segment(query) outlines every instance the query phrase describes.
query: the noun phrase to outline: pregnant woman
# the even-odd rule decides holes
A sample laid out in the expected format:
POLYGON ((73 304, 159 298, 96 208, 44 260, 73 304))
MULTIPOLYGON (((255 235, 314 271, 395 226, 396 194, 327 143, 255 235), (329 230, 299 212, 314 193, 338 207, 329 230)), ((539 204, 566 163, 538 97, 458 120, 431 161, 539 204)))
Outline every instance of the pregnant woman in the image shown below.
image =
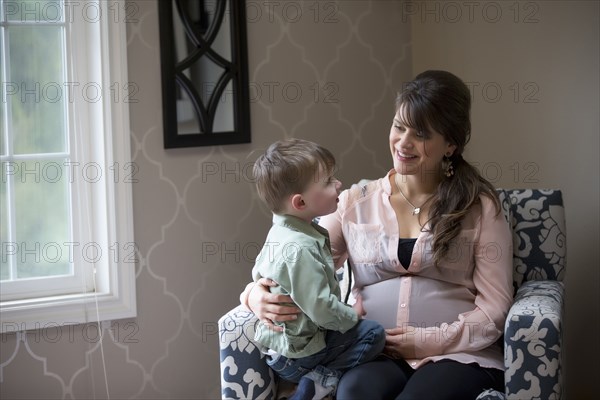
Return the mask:
MULTIPOLYGON (((494 188, 461 156, 471 135, 470 110, 470 92, 462 80, 446 71, 427 71, 418 75, 398 96, 389 138, 393 167, 385 176, 362 187, 356 186, 341 193, 337 211, 321 219, 319 224, 328 230, 335 264, 339 268, 347 259, 353 268, 355 308, 366 318, 378 321, 386 328, 386 344, 381 357, 345 372, 339 384, 336 399, 474 399, 485 389, 503 390, 503 350, 496 342, 502 334, 506 315, 512 300, 512 245, 508 222, 504 219, 494 188)), ((277 283, 263 279, 258 285, 249 286, 242 296, 259 319, 266 323, 294 319, 297 309, 278 304, 291 301, 285 296, 270 294, 269 288, 277 283)))

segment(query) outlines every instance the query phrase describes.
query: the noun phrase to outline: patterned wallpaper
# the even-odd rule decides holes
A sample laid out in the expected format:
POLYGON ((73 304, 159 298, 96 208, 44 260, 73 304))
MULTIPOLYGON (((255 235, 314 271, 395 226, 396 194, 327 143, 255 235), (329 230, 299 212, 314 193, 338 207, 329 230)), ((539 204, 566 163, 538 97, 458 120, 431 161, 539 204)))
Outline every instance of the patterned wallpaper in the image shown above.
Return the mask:
POLYGON ((410 25, 403 22, 399 1, 302 1, 268 2, 247 0, 252 144, 168 150, 163 149, 158 24, 156 0, 130 1, 128 30, 129 80, 138 86, 137 103, 131 104, 132 156, 138 170, 133 188, 135 239, 140 251, 137 272, 138 318, 103 322, 100 328, 93 324, 15 333, 1 336, 0 393, 3 399, 169 398, 220 399, 218 351, 216 320, 239 302, 237 296, 250 277, 250 269, 270 224, 270 215, 255 194, 250 170, 254 158, 273 141, 287 137, 300 137, 316 141, 330 148, 338 160, 340 178, 346 187, 362 178, 376 178, 389 169, 388 130, 393 114, 393 99, 398 88, 411 77, 410 25))

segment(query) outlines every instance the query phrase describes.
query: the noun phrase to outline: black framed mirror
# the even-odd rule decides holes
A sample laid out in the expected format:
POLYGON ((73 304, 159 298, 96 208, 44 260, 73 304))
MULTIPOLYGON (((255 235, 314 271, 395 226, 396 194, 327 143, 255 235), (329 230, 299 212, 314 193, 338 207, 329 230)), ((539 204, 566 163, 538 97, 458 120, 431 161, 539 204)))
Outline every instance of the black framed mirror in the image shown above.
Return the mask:
POLYGON ((160 32, 164 133, 164 148, 173 148, 231 144, 250 142, 249 91, 248 78, 245 0, 158 0, 160 32))

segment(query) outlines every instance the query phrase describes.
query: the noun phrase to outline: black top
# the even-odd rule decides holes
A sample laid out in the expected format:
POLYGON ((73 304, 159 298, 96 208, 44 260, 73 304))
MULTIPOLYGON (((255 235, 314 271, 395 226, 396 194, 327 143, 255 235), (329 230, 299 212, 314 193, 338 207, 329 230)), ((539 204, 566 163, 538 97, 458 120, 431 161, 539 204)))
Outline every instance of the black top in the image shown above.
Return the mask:
POLYGON ((415 238, 399 238, 398 254, 398 258, 400 262, 407 270, 409 269, 413 251, 415 243, 417 239, 415 238))

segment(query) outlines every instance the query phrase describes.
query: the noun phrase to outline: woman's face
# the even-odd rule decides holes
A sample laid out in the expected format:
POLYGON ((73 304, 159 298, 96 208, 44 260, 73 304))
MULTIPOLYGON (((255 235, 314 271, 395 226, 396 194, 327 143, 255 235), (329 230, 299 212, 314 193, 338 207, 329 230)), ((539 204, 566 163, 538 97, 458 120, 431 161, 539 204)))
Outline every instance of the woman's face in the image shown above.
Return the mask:
POLYGON ((405 108, 401 106, 396 113, 389 135, 391 153, 393 158, 394 168, 400 175, 420 175, 424 180, 433 179, 438 179, 444 155, 452 155, 457 145, 453 145, 446 141, 442 135, 432 129, 428 129, 424 131, 419 131, 413 128, 406 126, 406 118, 403 117, 405 108))

